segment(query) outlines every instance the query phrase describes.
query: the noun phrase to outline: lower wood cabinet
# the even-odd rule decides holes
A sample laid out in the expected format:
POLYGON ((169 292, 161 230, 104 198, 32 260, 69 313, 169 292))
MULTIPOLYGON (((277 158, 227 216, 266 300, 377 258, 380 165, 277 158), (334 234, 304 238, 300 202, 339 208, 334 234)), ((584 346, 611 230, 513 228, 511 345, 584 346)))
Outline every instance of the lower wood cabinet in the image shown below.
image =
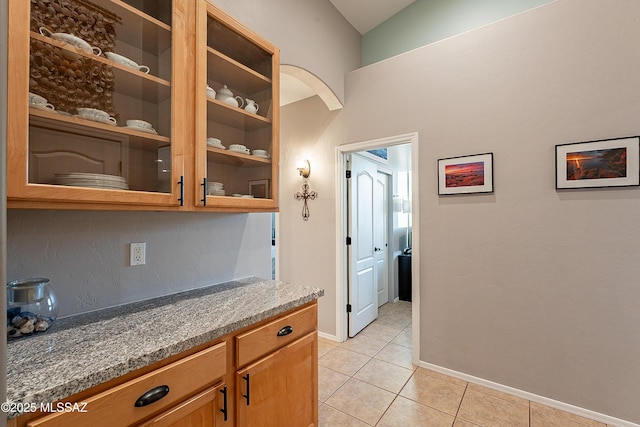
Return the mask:
POLYGON ((312 332, 300 339, 278 350, 237 372, 236 383, 237 425, 245 427, 263 426, 276 427, 286 425, 292 427, 305 427, 317 425, 317 344, 316 333, 312 332))
POLYGON ((86 403, 85 412, 30 413, 8 420, 8 427, 65 427, 72 426, 115 427, 138 426, 168 427, 295 426, 317 426, 318 414, 317 351, 317 301, 247 327, 218 339, 209 346, 201 346, 198 352, 194 349, 181 358, 174 357, 165 363, 159 362, 153 367, 143 369, 143 374, 132 373, 61 400, 61 402, 86 403))
POLYGON ((226 402, 226 396, 227 390, 226 386, 221 383, 216 386, 209 388, 190 399, 141 425, 141 427, 170 427, 225 426, 225 415, 227 409, 226 402))
POLYGON ((77 425, 110 426, 124 426, 135 425, 147 418, 161 411, 169 411, 183 405, 193 393, 219 381, 227 372, 226 357, 226 343, 222 342, 160 368, 82 400, 86 405, 83 412, 58 412, 26 422, 28 427, 65 427, 77 425))

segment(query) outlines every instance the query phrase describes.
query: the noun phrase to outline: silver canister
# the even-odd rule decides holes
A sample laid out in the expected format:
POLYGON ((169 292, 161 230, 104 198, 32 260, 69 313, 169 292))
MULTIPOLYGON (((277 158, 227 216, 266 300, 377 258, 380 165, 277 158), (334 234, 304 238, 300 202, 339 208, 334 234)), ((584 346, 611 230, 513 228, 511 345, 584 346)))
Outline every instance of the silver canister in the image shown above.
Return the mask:
POLYGON ((12 281, 7 284, 8 296, 7 294, 8 304, 31 303, 41 301, 44 297, 44 292, 45 286, 50 280, 46 278, 31 278, 27 279, 21 279, 12 281))

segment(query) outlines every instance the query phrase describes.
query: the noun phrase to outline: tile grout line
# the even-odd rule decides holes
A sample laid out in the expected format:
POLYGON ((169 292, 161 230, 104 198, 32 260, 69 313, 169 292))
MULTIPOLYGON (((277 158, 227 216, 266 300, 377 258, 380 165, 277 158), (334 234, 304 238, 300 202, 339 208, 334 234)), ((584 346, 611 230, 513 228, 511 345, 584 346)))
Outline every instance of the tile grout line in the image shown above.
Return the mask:
POLYGON ((460 400, 460 402, 456 411, 456 414, 455 414, 452 426, 456 424, 455 423, 458 418, 458 417, 462 403, 467 392, 469 385, 468 381, 465 386, 465 389, 460 400))
MULTIPOLYGON (((357 381, 377 388, 388 393, 394 394, 394 398, 383 412, 380 417, 375 423, 374 426, 379 423, 399 396, 402 390, 414 375, 417 367, 412 364, 411 374, 401 387, 399 391, 395 393, 373 384, 355 378, 355 375, 374 359, 402 368, 407 369, 403 366, 381 359, 374 358, 388 345, 394 344, 400 347, 411 348, 400 344, 396 344, 391 342, 398 337, 411 323, 409 322, 388 340, 366 334, 364 336, 382 341, 386 343, 382 348, 378 350, 371 356, 346 348, 342 348, 340 343, 329 350, 325 353, 319 359, 323 358, 337 348, 368 357, 367 361, 351 375, 347 375, 325 366, 322 367, 329 370, 344 375, 349 378, 330 395, 324 401, 319 403, 359 421, 363 422, 364 424, 369 425, 366 421, 345 412, 326 403, 333 396, 351 380, 357 381)), ((396 330, 394 327, 383 325, 379 325, 387 328, 396 330)))

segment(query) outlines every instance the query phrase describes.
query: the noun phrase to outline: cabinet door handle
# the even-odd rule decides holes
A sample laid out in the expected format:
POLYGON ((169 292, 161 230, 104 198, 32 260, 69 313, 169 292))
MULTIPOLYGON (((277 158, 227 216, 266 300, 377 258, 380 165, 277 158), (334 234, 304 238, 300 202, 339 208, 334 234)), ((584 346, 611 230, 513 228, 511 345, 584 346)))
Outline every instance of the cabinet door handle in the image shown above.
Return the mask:
POLYGON ((153 403, 157 401, 166 396, 169 392, 169 387, 166 385, 162 385, 154 388, 146 392, 137 399, 134 405, 136 407, 142 407, 153 403))
POLYGON ((224 414, 224 421, 227 421, 227 386, 224 387, 224 388, 220 390, 223 396, 223 408, 219 410, 224 414))
POLYGON ((278 331, 277 336, 285 336, 290 334, 294 331, 293 330, 292 326, 286 326, 284 327, 278 331))
POLYGON ((243 394, 242 397, 245 397, 247 406, 251 405, 250 404, 250 377, 248 372, 246 375, 242 377, 246 382, 246 394, 243 394))
POLYGON ((203 202, 203 206, 207 206, 207 177, 203 178, 203 183, 201 184, 203 188, 203 199, 200 200, 203 202))
POLYGON ((181 176, 179 181, 178 183, 180 186, 180 196, 179 198, 180 206, 184 206, 184 176, 181 176))

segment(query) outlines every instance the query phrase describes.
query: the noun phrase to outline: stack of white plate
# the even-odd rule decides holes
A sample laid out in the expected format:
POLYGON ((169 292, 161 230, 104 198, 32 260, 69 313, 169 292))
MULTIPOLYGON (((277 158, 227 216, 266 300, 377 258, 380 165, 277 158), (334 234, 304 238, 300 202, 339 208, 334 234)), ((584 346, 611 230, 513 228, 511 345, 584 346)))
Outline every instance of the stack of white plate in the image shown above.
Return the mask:
POLYGON ((71 186, 110 189, 129 190, 125 177, 104 174, 84 173, 77 173, 54 174, 54 184, 60 185, 71 186))
POLYGON ((207 195, 221 196, 225 196, 226 194, 224 189, 223 188, 223 183, 217 182, 207 182, 207 195))

